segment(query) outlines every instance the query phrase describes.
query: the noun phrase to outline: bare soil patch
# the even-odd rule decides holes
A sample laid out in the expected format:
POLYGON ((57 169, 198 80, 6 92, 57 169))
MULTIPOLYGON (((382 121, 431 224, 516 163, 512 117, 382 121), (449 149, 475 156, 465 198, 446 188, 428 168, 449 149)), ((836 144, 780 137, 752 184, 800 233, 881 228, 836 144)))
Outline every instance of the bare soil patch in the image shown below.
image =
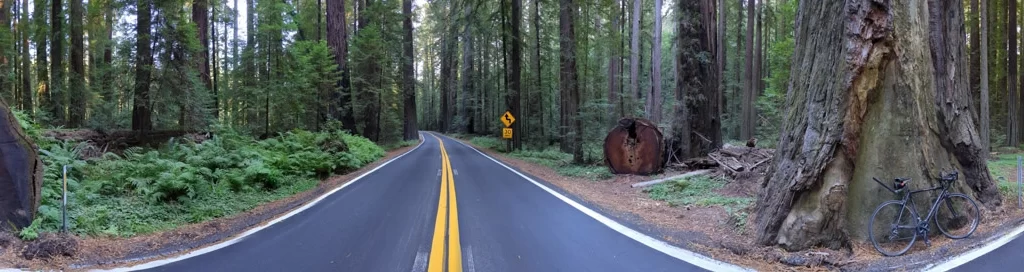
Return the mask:
MULTIPOLYGON (((876 251, 869 241, 854 241, 851 249, 835 250, 820 248, 795 252, 788 252, 777 247, 754 244, 755 232, 753 225, 754 211, 751 205, 741 210, 731 212, 720 206, 670 205, 663 201, 652 200, 643 189, 629 187, 634 183, 678 175, 693 170, 687 165, 669 165, 663 173, 653 176, 618 175, 608 179, 598 180, 561 176, 553 169, 508 156, 503 153, 479 147, 477 148, 513 167, 544 180, 603 212, 610 214, 618 220, 640 226, 641 230, 677 246, 689 249, 713 258, 762 271, 810 271, 915 270, 967 251, 1007 232, 1024 222, 1024 209, 1017 208, 1014 201, 1007 200, 1003 207, 996 210, 983 210, 982 221, 976 232, 966 239, 952 240, 939 235, 931 237, 932 247, 926 247, 920 239, 907 254, 897 257, 885 257, 876 251), (736 216, 745 213, 744 217, 736 216)), ((710 176, 722 178, 726 184, 714 192, 723 196, 756 198, 770 161, 758 164, 772 154, 772 150, 754 149, 748 151, 746 147, 726 147, 735 151, 743 151, 736 160, 749 169, 735 172, 715 167, 710 176)), ((692 165, 699 165, 707 162, 696 162, 692 165)), ((724 157, 734 157, 725 153, 724 157)))
POLYGON ((92 237, 82 238, 70 236, 56 242, 42 243, 50 236, 61 236, 53 234, 47 234, 36 241, 26 242, 16 238, 7 233, 0 234, 0 267, 6 267, 37 270, 58 269, 68 271, 108 268, 131 265, 147 262, 157 258, 165 258, 184 254, 199 248, 232 238, 245 231, 263 224, 309 202, 338 187, 349 182, 354 178, 415 147, 409 146, 390 151, 383 158, 356 171, 344 175, 334 176, 324 180, 315 188, 283 199, 261 205, 249 211, 232 216, 184 226, 176 229, 127 238, 115 237, 92 237), (23 254, 32 254, 36 251, 44 252, 51 244, 68 243, 68 238, 75 243, 76 247, 56 247, 57 249, 68 248, 73 249, 63 251, 57 250, 47 255, 35 255, 30 259, 23 254), (4 237, 13 238, 7 246, 3 246, 4 237))

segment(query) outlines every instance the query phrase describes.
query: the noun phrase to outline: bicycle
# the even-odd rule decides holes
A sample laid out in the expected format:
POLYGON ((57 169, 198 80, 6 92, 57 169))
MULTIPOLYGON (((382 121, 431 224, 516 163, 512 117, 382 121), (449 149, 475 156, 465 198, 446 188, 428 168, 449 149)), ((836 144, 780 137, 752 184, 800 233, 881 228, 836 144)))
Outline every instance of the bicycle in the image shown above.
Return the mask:
MULTIPOLYGON (((947 237, 953 239, 961 239, 970 236, 976 229, 980 220, 980 212, 975 202, 967 195, 960 193, 949 193, 949 186, 958 179, 958 171, 948 173, 940 172, 940 186, 934 188, 912 191, 903 194, 902 200, 891 200, 884 202, 877 207, 869 222, 869 237, 877 251, 886 256, 896 256, 901 255, 908 251, 916 240, 918 236, 922 236, 927 247, 931 245, 928 234, 930 230, 929 221, 933 221, 939 230, 947 237), (924 219, 920 217, 916 210, 912 195, 936 190, 941 190, 924 219), (894 251, 890 251, 886 246, 893 246, 894 251), (882 236, 876 238, 876 233, 882 236), (878 238, 885 238, 881 242, 878 238)), ((905 189, 909 178, 896 178, 892 189, 878 179, 873 177, 875 181, 897 196, 905 189)))

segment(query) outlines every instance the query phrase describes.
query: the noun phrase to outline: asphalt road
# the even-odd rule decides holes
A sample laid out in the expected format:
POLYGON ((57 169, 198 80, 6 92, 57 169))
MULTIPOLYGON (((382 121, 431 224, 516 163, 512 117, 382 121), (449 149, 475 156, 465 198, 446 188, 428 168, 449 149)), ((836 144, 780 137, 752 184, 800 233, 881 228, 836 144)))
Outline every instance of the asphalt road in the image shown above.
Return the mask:
POLYGON ((501 165, 456 141, 444 138, 443 147, 431 133, 422 133, 424 140, 421 146, 324 199, 311 207, 225 247, 210 252, 148 269, 154 271, 469 271, 704 271, 699 267, 650 247, 609 227, 501 165))
POLYGON ((1019 235, 1011 241, 983 255, 953 269, 952 271, 962 271, 966 272, 971 271, 1024 271, 1024 235, 1019 235))

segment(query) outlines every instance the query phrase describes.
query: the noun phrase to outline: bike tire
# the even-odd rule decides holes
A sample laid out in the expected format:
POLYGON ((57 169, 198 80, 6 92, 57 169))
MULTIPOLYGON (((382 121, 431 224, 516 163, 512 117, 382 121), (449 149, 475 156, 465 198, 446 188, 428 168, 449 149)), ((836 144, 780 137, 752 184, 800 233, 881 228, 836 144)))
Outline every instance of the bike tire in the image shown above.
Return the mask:
POLYGON ((973 234, 980 222, 980 211, 975 202, 969 196, 959 193, 953 193, 945 196, 936 211, 934 218, 934 222, 937 228, 947 237, 953 239, 963 239, 973 234))
POLYGON ((876 208, 869 222, 868 231, 869 237, 874 247, 881 253, 886 256, 898 256, 903 254, 911 248, 917 237, 917 232, 918 220, 911 209, 905 205, 900 201, 891 200, 883 203, 876 208))

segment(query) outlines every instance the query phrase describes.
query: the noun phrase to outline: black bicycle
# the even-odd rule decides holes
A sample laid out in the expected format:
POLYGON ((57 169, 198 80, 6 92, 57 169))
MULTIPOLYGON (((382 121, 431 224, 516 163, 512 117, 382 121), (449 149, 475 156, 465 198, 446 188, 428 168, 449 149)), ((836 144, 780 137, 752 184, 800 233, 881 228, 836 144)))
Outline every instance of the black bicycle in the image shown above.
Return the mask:
MULTIPOLYGON (((901 255, 908 251, 919 236, 923 237, 926 246, 930 246, 929 233, 929 221, 933 221, 939 230, 947 237, 954 239, 961 239, 970 236, 976 229, 980 220, 980 212, 976 204, 969 196, 959 193, 950 193, 949 188, 958 178, 958 172, 954 171, 950 173, 940 173, 940 186, 928 189, 910 191, 902 195, 902 200, 892 200, 884 202, 876 208, 869 223, 869 236, 875 248, 885 256, 896 256, 901 255), (941 190, 924 219, 920 217, 916 210, 912 195, 936 190, 941 190)), ((894 188, 890 188, 876 178, 872 178, 878 183, 898 196, 906 187, 909 178, 895 178, 894 183, 894 188)))

